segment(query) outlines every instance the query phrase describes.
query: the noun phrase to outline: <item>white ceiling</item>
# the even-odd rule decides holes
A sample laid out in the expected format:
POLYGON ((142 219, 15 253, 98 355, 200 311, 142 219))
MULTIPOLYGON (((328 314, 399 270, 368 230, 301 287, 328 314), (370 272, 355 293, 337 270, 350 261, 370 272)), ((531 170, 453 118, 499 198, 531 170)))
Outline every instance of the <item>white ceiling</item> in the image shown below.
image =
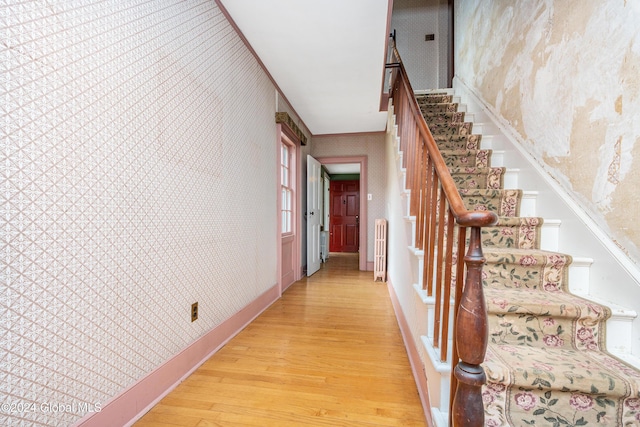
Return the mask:
POLYGON ((314 135, 379 131, 384 131, 386 123, 386 112, 379 112, 385 57, 385 48, 388 32, 387 26, 390 0, 218 0, 226 10, 258 56, 296 112, 314 135))
POLYGON ((331 175, 340 174, 360 174, 360 163, 337 163, 335 164, 323 164, 323 165, 331 175))

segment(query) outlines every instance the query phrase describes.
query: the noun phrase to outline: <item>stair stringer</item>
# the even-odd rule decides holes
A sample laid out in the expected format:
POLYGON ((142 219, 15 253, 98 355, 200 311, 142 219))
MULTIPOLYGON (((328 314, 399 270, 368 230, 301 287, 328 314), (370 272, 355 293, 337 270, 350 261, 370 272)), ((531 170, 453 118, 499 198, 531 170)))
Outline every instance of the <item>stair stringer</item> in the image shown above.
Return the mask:
POLYGON ((386 189, 387 207, 386 214, 389 224, 388 250, 390 254, 387 267, 388 281, 398 299, 398 304, 394 306, 398 318, 405 318, 407 322, 399 322, 409 355, 417 353, 419 357, 410 357, 412 368, 423 404, 426 418, 432 421, 429 425, 446 426, 446 414, 449 402, 450 367, 446 366, 443 372, 443 364, 433 363, 423 339, 428 333, 428 324, 429 308, 415 290, 414 285, 421 287, 421 275, 424 251, 415 249, 415 217, 411 217, 408 210, 411 194, 405 187, 406 174, 402 165, 402 154, 399 150, 397 131, 392 100, 389 102, 386 146, 387 182, 386 189))
MULTIPOLYGON (((589 270, 589 284, 581 287, 580 295, 610 306, 613 312, 625 312, 621 316, 630 335, 626 337, 617 335, 615 341, 606 341, 610 352, 640 369, 640 318, 636 315, 640 310, 640 269, 597 223, 590 217, 577 200, 572 197, 535 158, 532 154, 525 149, 521 139, 512 127, 495 113, 474 91, 458 78, 454 78, 454 90, 459 99, 463 99, 467 110, 474 112, 475 118, 483 123, 483 128, 493 133, 490 139, 483 136, 483 147, 503 151, 505 165, 518 170, 518 186, 525 191, 537 191, 536 208, 537 216, 558 219, 562 224, 562 237, 558 242, 557 251, 581 258, 591 258, 593 262, 589 270), (631 301, 637 302, 634 306, 630 306, 631 301)), ((608 321, 608 330, 615 329, 608 321)))

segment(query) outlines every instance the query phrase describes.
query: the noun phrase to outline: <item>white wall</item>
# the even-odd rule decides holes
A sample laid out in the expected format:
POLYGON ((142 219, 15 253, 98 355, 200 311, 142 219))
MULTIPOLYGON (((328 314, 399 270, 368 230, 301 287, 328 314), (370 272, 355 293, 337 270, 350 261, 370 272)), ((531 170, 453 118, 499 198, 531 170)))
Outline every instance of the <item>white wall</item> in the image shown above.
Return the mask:
MULTIPOLYGON (((60 1, 52 2, 22 2, 1 6, 2 108, 0 112, 0 183, 2 190, 0 209, 0 316, 0 395, 14 402, 105 403, 276 284, 276 161, 275 88, 212 1, 173 2, 91 1, 60 1), (194 301, 199 301, 200 319, 191 324, 188 310, 194 301)), ((19 418, 1 411, 0 425, 70 425, 83 413, 29 412, 19 418)))

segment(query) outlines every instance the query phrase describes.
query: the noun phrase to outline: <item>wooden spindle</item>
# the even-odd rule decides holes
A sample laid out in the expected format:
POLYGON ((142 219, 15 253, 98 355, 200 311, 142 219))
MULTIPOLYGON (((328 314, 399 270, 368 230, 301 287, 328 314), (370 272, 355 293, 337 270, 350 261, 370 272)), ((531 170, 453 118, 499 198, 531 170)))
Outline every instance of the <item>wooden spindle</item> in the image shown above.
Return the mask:
POLYGON ((423 275, 422 288, 427 290, 428 294, 431 295, 432 289, 430 285, 430 281, 427 278, 427 270, 426 263, 433 258, 433 248, 430 244, 433 230, 430 226, 431 203, 432 197, 431 193, 433 187, 432 183, 435 178, 433 164, 430 156, 427 153, 426 172, 425 195, 423 203, 424 205, 423 243, 424 253, 424 259, 422 275, 423 275))
POLYGON ((420 178, 422 174, 420 168, 421 157, 419 139, 420 137, 419 132, 414 122, 410 128, 409 139, 412 148, 411 169, 413 169, 412 179, 411 206, 411 215, 417 217, 419 210, 419 199, 421 187, 420 178))
MULTIPOLYGON (((416 247, 421 250, 424 250, 424 227, 425 223, 424 219, 426 206, 425 201, 426 197, 427 163, 427 151, 424 146, 424 142, 421 137, 418 142, 420 162, 419 169, 419 185, 420 189, 418 209, 416 225, 416 247)), ((418 136, 420 136, 418 131, 418 136)))
POLYGON ((452 270, 453 266, 452 259, 453 255, 454 221, 454 216, 448 208, 447 211, 446 234, 445 239, 446 243, 445 254, 445 265, 444 290, 442 316, 442 334, 443 336, 441 348, 441 360, 447 360, 449 327, 449 322, 451 299, 451 292, 452 270))
MULTIPOLYGON (((454 336, 451 359, 453 361, 459 361, 459 356, 455 338, 457 335, 456 325, 455 320, 457 319, 461 298, 462 300, 463 282, 465 264, 463 261, 463 256, 466 245, 466 227, 461 226, 457 226, 458 244, 456 254, 456 280, 454 302, 454 328, 453 332, 454 336)), ((449 414, 453 414, 453 397, 456 393, 458 382, 453 369, 450 376, 450 391, 451 397, 449 401, 449 414)), ((452 417, 449 417, 449 425, 452 425, 452 417)))
POLYGON ((441 344, 442 302, 442 297, 444 284, 443 281, 444 273, 443 269, 444 255, 445 219, 446 197, 443 189, 441 187, 440 192, 440 196, 438 204, 438 215, 437 213, 438 226, 437 231, 438 235, 436 259, 431 262, 435 262, 435 272, 436 276, 435 283, 435 308, 433 332, 434 332, 434 346, 438 348, 441 344))
POLYGON ((428 295, 433 295, 434 267, 434 259, 436 244, 436 235, 437 215, 436 213, 438 196, 439 180, 435 170, 431 184, 431 195, 429 211, 429 226, 431 231, 428 242, 431 259, 424 262, 426 268, 425 272, 425 276, 428 286, 428 295))

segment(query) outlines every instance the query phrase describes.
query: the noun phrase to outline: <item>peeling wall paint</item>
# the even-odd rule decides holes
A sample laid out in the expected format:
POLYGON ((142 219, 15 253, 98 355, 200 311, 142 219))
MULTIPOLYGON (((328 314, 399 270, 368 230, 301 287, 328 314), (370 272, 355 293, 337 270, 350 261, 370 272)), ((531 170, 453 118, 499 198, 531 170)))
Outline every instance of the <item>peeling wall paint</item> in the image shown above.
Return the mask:
POLYGON ((640 159, 640 38, 640 3, 620 0, 548 0, 532 2, 510 2, 491 0, 456 0, 455 9, 456 46, 455 59, 456 75, 472 88, 520 134, 528 149, 563 186, 583 205, 586 210, 636 262, 640 262, 640 159))

